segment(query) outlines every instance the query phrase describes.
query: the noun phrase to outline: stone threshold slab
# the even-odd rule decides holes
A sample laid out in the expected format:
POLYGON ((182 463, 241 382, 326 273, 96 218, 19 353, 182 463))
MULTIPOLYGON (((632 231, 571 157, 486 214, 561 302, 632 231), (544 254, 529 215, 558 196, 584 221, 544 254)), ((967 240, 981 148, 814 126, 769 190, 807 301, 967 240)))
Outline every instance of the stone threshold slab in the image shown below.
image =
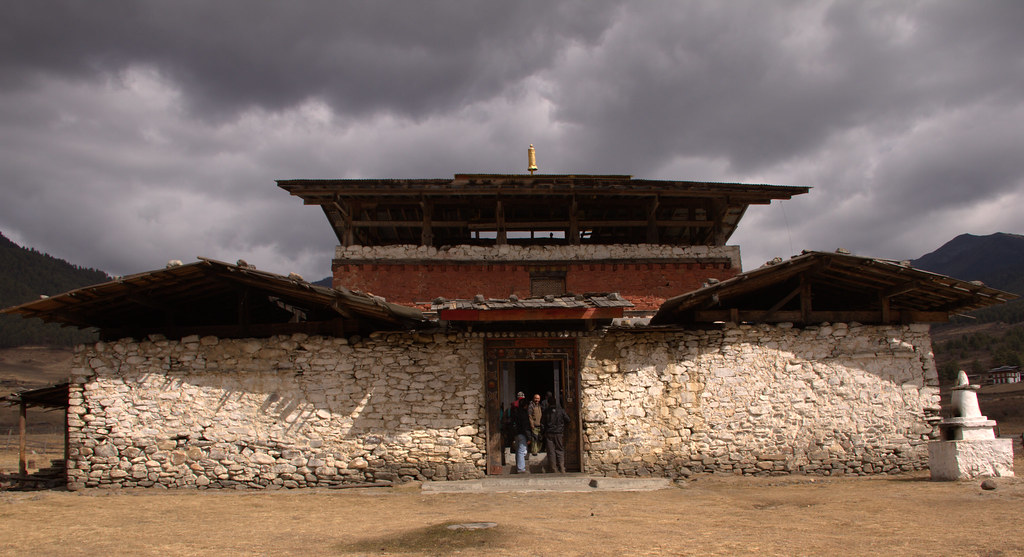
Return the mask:
POLYGON ((469 480, 430 482, 422 483, 421 491, 427 493, 516 492, 549 491, 564 492, 625 491, 652 491, 672 487, 672 482, 667 478, 622 478, 594 477, 583 475, 536 476, 527 475, 523 477, 499 477, 469 480))

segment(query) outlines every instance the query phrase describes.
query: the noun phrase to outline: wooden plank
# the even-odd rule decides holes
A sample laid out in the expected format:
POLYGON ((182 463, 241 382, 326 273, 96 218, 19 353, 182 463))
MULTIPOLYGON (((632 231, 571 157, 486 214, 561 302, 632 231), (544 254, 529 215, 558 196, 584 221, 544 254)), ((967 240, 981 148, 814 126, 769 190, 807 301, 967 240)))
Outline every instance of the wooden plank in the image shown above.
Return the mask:
POLYGON ((184 326, 167 326, 156 328, 147 328, 143 330, 128 327, 124 328, 106 328, 101 331, 103 338, 108 340, 129 337, 139 338, 152 334, 162 334, 170 338, 178 338, 194 334, 201 336, 215 336, 223 338, 267 337, 279 334, 292 334, 297 333, 337 335, 358 332, 358 322, 354 320, 335 320, 297 323, 251 324, 246 327, 234 325, 184 326))
MULTIPOLYGON (((852 311, 812 311, 804 321, 802 311, 780 311, 770 315, 767 310, 739 310, 738 315, 739 322, 766 323, 790 322, 795 323, 847 322, 856 322, 868 324, 889 323, 939 323, 948 321, 948 312, 900 311, 894 312, 890 321, 883 321, 881 311, 862 310, 852 311)), ((694 322, 730 322, 734 317, 731 309, 715 309, 693 311, 694 322)))
POLYGON ((610 319, 622 317, 624 313, 624 308, 525 308, 490 310, 469 309, 439 310, 439 318, 443 320, 456 321, 490 322, 505 321, 577 320, 610 319))

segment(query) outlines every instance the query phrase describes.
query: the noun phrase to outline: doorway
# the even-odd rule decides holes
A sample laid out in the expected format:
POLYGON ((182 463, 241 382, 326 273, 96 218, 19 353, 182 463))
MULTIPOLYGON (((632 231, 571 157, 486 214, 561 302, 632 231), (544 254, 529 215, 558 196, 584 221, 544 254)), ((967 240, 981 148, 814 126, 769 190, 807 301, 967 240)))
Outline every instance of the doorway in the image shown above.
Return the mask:
POLYGON ((570 472, 581 472, 581 436, 579 402, 579 385, 575 339, 520 338, 514 339, 487 340, 485 344, 486 377, 485 382, 485 398, 487 402, 487 474, 502 474, 509 465, 502 459, 508 442, 501 429, 505 412, 514 400, 517 392, 523 392, 528 399, 535 394, 546 395, 549 391, 570 416, 570 422, 565 435, 566 469, 570 472))

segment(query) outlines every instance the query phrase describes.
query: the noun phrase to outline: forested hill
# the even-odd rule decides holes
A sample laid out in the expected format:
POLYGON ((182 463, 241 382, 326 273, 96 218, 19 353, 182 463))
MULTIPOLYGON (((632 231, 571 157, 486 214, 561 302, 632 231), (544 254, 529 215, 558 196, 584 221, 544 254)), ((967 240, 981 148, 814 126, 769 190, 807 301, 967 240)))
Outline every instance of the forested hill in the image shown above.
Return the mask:
MULTIPOLYGON (((1024 235, 996 233, 985 236, 963 234, 948 242, 935 251, 911 262, 913 267, 971 281, 978 280, 989 286, 1024 296, 1024 235)), ((1002 305, 977 311, 971 314, 979 322, 1001 321, 1008 323, 1024 322, 1024 298, 1002 305)))
MULTIPOLYGON (((0 309, 37 299, 41 295, 54 295, 85 286, 111 280, 107 274, 99 270, 83 268, 34 250, 19 246, 0 233, 0 309)), ((0 315, 0 348, 33 344, 44 345, 69 345, 94 339, 95 334, 70 327, 63 328, 55 324, 45 324, 35 319, 29 320, 17 315, 0 315)))

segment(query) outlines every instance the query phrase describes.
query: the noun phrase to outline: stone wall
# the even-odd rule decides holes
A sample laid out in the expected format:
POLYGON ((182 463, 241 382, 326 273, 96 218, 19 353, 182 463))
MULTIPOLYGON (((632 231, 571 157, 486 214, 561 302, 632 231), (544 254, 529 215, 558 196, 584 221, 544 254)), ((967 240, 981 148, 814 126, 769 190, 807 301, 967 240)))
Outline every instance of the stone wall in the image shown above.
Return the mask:
MULTIPOLYGON (((292 488, 386 481, 475 478, 485 474, 485 414, 483 390, 483 333, 427 334, 380 333, 354 340, 299 335, 233 340, 212 337, 101 343, 76 350, 70 391, 68 475, 70 488, 105 487, 292 488)), ((734 326, 719 330, 675 332, 634 329, 599 331, 579 336, 584 465, 588 474, 682 476, 698 472, 757 474, 872 474, 916 470, 927 465, 926 442, 933 433, 929 417, 938 412, 938 390, 927 325, 871 326, 836 324, 799 329, 788 326, 734 326)), ((493 333, 499 336, 525 336, 529 333, 493 333)))
POLYGON ((798 329, 787 326, 734 326, 724 330, 675 333, 613 333, 581 343, 585 467, 589 472, 606 474, 685 476, 695 472, 720 472, 764 475, 795 473, 834 474, 894 473, 927 467, 927 442, 934 432, 928 417, 938 415, 939 393, 927 324, 895 327, 836 324, 798 329))
POLYGON ((440 248, 412 245, 366 246, 335 246, 335 259, 340 262, 412 261, 417 260, 487 262, 530 261, 586 261, 651 259, 672 260, 690 258, 729 258, 732 268, 741 269, 740 246, 705 246, 701 245, 683 246, 648 244, 577 245, 525 246, 508 244, 497 246, 456 245, 440 248))
POLYGON ((445 336, 398 333, 361 341, 293 335, 265 339, 231 340, 192 336, 180 340, 122 341, 78 348, 73 364, 69 416, 70 457, 68 464, 69 487, 235 487, 266 488, 320 486, 408 479, 458 479, 479 477, 484 469, 482 343, 445 336))

